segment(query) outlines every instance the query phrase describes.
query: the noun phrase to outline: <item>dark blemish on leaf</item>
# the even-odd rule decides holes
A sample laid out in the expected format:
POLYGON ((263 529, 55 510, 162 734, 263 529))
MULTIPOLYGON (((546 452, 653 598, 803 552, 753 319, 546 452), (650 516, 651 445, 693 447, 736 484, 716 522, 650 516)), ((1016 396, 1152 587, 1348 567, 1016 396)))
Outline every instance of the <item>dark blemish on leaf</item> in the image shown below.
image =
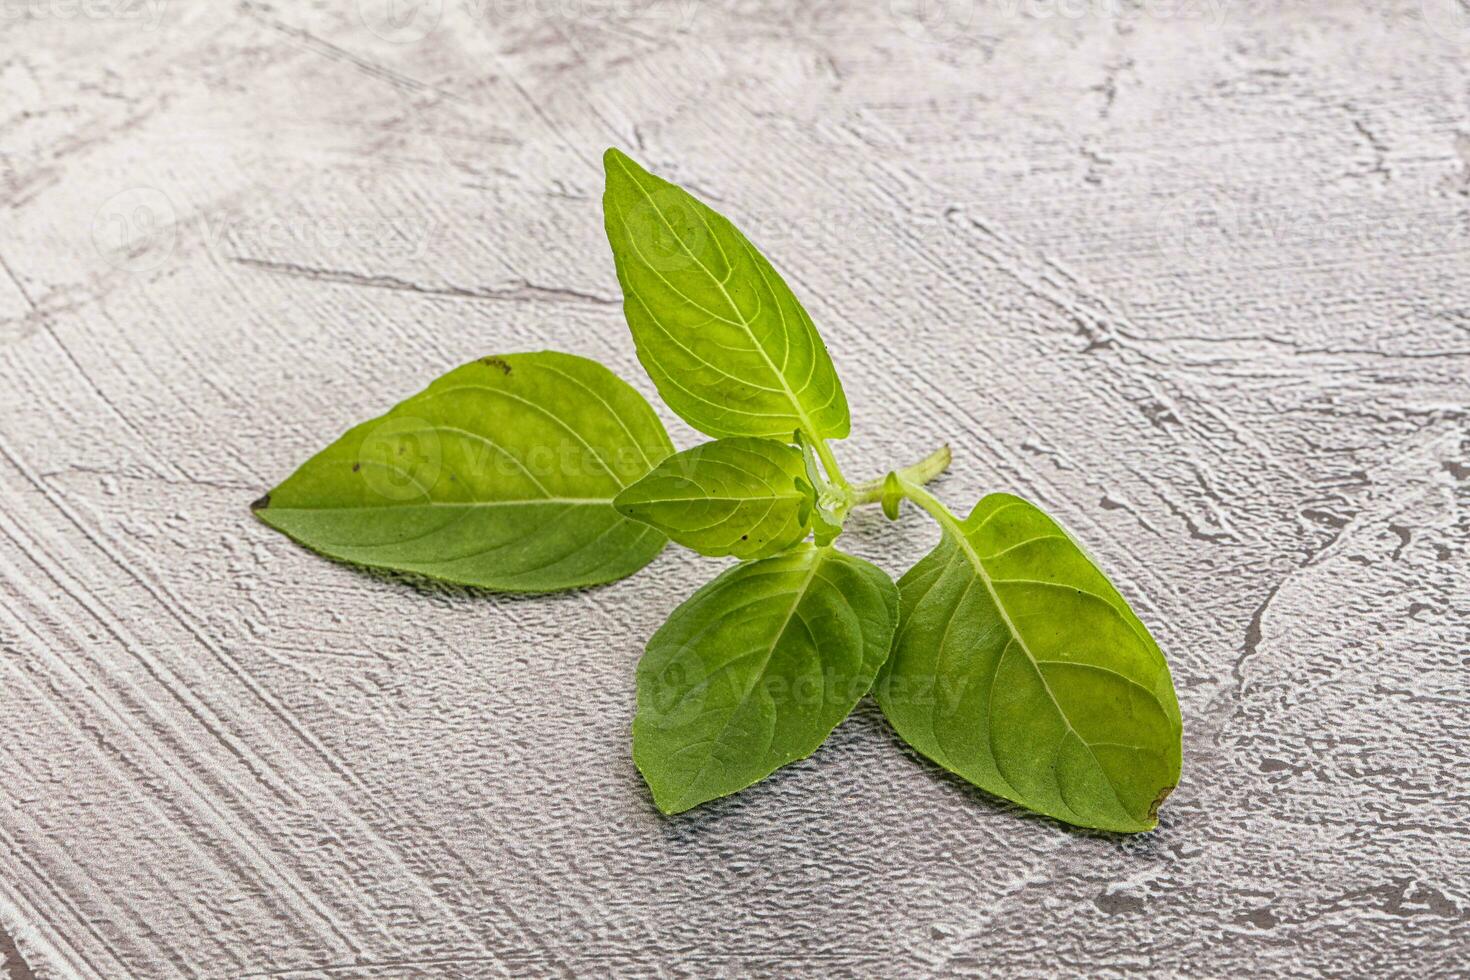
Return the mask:
POLYGON ((1175 788, 1173 784, 1161 789, 1156 797, 1149 806, 1148 813, 1149 820, 1156 820, 1159 807, 1175 788))
POLYGON ((251 503, 250 508, 253 512, 267 508, 270 504, 271 498, 269 492, 258 499, 251 503))
POLYGON ((748 535, 744 533, 741 537, 741 540, 748 540, 748 535))
POLYGON ((360 471, 361 467, 360 462, 353 464, 352 468, 352 472, 356 473, 360 471))
POLYGON ((512 368, 510 364, 502 358, 496 357, 488 357, 482 359, 482 363, 489 367, 498 368, 503 374, 509 376, 512 372, 512 368))

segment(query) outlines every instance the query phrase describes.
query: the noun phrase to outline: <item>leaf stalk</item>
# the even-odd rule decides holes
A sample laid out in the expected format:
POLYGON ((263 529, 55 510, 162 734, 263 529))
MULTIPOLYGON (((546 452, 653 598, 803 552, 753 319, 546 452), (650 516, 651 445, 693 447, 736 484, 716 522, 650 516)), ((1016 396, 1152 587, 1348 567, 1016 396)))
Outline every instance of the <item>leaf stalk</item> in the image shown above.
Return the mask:
POLYGON ((846 487, 847 483, 834 454, 825 439, 812 437, 811 442, 831 483, 841 487, 846 487))
POLYGON ((900 477, 899 480, 903 495, 927 512, 944 528, 957 534, 960 534, 960 522, 941 501, 922 486, 900 477))
MULTIPOLYGON (((921 487, 930 482, 946 471, 953 459, 950 448, 946 443, 919 461, 894 472, 903 486, 921 487)), ((886 475, 862 482, 852 487, 853 507, 882 502, 886 475)))

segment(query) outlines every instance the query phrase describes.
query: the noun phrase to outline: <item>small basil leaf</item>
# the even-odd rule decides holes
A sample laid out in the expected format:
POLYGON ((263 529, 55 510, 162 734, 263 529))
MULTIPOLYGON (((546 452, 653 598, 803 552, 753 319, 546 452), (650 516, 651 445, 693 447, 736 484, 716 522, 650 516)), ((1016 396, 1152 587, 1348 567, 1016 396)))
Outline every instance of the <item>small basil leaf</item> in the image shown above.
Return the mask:
POLYGON ((802 430, 798 429, 792 433, 789 441, 797 448, 802 459, 806 478, 814 488, 819 488, 814 491, 819 499, 822 495, 823 489, 830 490, 831 484, 810 439, 804 436, 802 430))
POLYGON ((540 592, 590 585, 625 577, 649 562, 667 542, 657 530, 618 514, 612 500, 673 451, 662 425, 644 398, 599 363, 554 351, 486 357, 453 370, 381 417, 358 425, 312 458, 253 507, 259 519, 319 553, 353 563, 412 572, 452 582, 506 591, 540 592))
POLYGON ((1004 493, 986 496, 964 522, 949 518, 938 546, 901 579, 902 623, 892 656, 875 687, 875 696, 898 733, 923 755, 990 792, 1071 824, 1135 833, 1155 827, 1157 807, 1179 781, 1182 724, 1167 664, 1149 633, 1109 581, 1054 520, 1029 503, 1004 493))
POLYGON ((830 544, 842 533, 843 525, 831 519, 826 511, 818 506, 812 513, 813 541, 820 547, 824 547, 830 544))
POLYGON ((781 277, 732 223, 678 187, 651 174, 615 148, 606 152, 605 223, 624 296, 624 310, 641 360, 668 406, 694 427, 713 436, 748 436, 787 440, 797 427, 818 438, 846 438, 850 427, 848 405, 829 356, 811 320, 781 277))
POLYGON ((896 472, 890 471, 886 476, 882 488, 881 505, 883 513, 891 521, 897 520, 899 516, 902 497, 902 487, 896 472))
POLYGON ((798 512, 798 521, 803 525, 809 525, 816 502, 816 491, 805 479, 798 477, 795 481, 795 488, 805 497, 798 512))
POLYGON ((806 476, 805 486, 813 487, 813 511, 810 517, 814 540, 818 547, 825 547, 830 544, 843 532, 843 517, 846 512, 842 495, 845 491, 837 488, 830 482, 810 440, 798 429, 793 434, 792 441, 799 450, 802 458, 806 476))
POLYGON ((890 647, 898 612, 898 591, 885 573, 871 564, 836 551, 803 544, 786 554, 734 567, 711 582, 678 607, 650 641, 638 669, 638 709, 633 728, 635 760, 661 810, 671 814, 739 790, 815 750, 870 687, 890 647))
POLYGON ((731 438, 713 441, 664 459, 655 469, 619 495, 614 503, 620 513, 652 525, 680 544, 710 556, 732 555, 747 560, 777 554, 801 540, 808 533, 812 499, 802 478, 805 472, 800 452, 791 447, 768 439, 731 438))

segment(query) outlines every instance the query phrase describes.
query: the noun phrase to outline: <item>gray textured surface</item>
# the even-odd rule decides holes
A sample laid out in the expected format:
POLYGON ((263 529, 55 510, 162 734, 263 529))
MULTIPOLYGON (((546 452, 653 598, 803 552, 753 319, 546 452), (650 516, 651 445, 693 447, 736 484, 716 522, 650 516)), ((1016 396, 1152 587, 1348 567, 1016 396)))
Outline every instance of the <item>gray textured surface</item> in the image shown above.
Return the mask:
MULTIPOLYGON (((8 1, 0 27, 0 954, 11 976, 474 976, 512 973, 723 974, 1463 974, 1470 937, 1467 669, 1470 665, 1470 13, 1456 0, 1367 5, 1058 2, 935 5, 917 22, 906 3, 491 1, 389 26, 378 0, 352 5, 8 1), (633 671, 644 637, 717 565, 671 550, 637 577, 607 588, 550 598, 509 599, 422 588, 317 560, 251 520, 245 505, 317 446, 453 365, 488 352, 555 347, 601 358, 641 386, 600 224, 598 152, 612 142, 708 197, 772 254, 829 338, 853 405, 855 437, 837 448, 849 472, 866 476, 948 439, 958 461, 937 492, 958 507, 990 488, 1024 493, 1072 525, 1151 625, 1172 662, 1186 723, 1184 776, 1155 833, 1130 839, 1078 833, 989 800, 910 755, 866 703, 816 756, 748 792, 675 820, 658 817, 628 757, 633 671)), ((894 527, 869 514, 850 533, 851 547, 897 574, 929 546, 935 531, 913 513, 894 527)))

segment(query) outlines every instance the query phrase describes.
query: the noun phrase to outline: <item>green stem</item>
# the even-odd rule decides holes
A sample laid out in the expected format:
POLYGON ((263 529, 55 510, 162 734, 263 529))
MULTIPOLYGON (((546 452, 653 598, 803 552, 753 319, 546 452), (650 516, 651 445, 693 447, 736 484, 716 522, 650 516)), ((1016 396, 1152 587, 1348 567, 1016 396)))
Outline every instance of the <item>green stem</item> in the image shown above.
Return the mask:
MULTIPOLYGON (((896 471, 897 477, 906 490, 911 487, 928 496, 920 487, 936 478, 949 467, 952 457, 949 445, 944 445, 917 462, 896 471)), ((853 506, 877 503, 882 500, 885 476, 862 482, 853 487, 853 506)))
POLYGON ((830 481, 837 486, 844 488, 848 486, 836 458, 825 439, 818 438, 811 440, 814 448, 830 481))
POLYGON ((903 495, 926 511, 943 527, 962 536, 959 521, 937 498, 921 486, 900 476, 899 480, 903 495))

